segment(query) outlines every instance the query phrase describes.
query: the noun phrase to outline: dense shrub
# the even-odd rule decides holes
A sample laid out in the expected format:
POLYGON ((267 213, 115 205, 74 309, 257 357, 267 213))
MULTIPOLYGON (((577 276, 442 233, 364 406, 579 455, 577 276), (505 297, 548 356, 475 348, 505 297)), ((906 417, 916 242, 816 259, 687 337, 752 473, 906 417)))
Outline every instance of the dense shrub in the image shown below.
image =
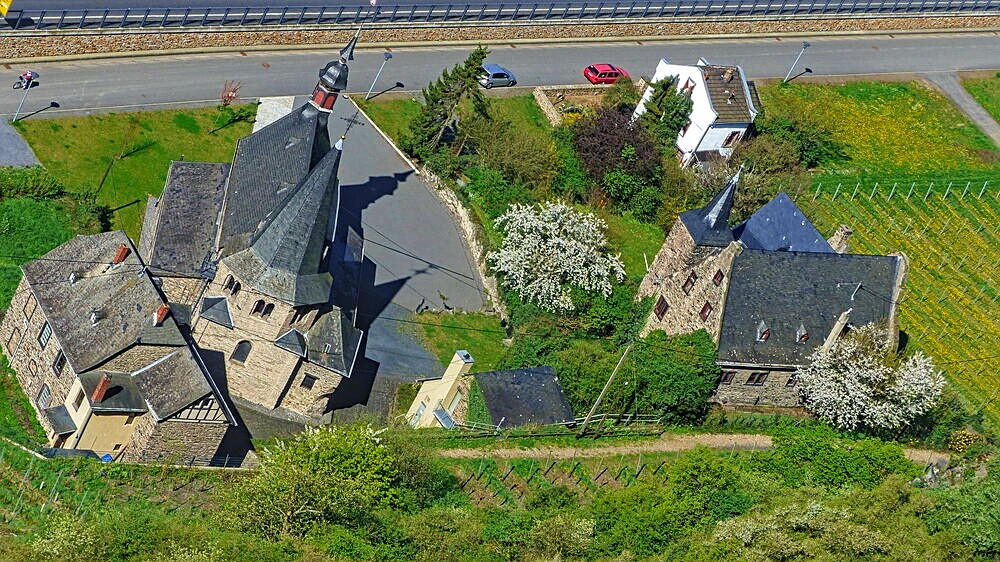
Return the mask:
POLYGON ((601 101, 601 106, 627 114, 631 114, 635 109, 640 99, 642 94, 635 83, 629 79, 619 79, 609 88, 605 92, 601 101))
POLYGON ((29 197, 44 199, 57 197, 64 192, 64 186, 44 168, 40 166, 30 167, 0 167, 0 198, 29 197))
POLYGON ((584 117, 573 126, 573 143, 583 168, 594 181, 600 182, 609 171, 620 170, 642 178, 653 178, 657 176, 660 163, 660 153, 654 140, 643 127, 631 122, 630 116, 607 108, 601 108, 592 115, 584 117))
POLYGON ((533 202, 533 197, 531 191, 519 184, 508 181, 500 172, 490 169, 478 167, 470 167, 465 173, 471 181, 463 188, 469 199, 485 213, 486 217, 492 221, 507 211, 511 203, 529 204, 533 202))
POLYGON ((620 212, 629 214, 641 220, 650 221, 654 219, 663 202, 663 191, 658 181, 632 175, 621 170, 615 170, 605 174, 602 184, 605 192, 609 195, 620 212))
POLYGON ((715 361, 715 346, 709 335, 703 330, 681 336, 667 337, 661 329, 651 333, 643 340, 639 340, 628 360, 628 365, 633 371, 635 380, 634 397, 634 411, 643 414, 662 415, 668 424, 686 424, 700 422, 707 412, 708 399, 715 387, 719 371, 715 361))
POLYGON ((552 188, 555 193, 574 202, 581 202, 590 190, 591 183, 573 147, 573 131, 568 127, 564 126, 553 129, 553 138, 555 142, 556 153, 559 161, 558 171, 553 181, 552 188))
POLYGON ((678 82, 679 76, 669 76, 651 85, 652 91, 650 97, 644 105, 644 112, 641 117, 640 121, 658 143, 662 152, 666 155, 673 155, 676 149, 676 145, 679 132, 690 120, 693 104, 691 97, 686 94, 678 92, 678 82))
POLYGON ((764 114, 756 120, 755 127, 763 135, 770 136, 778 142, 794 148, 799 161, 805 166, 811 168, 825 164, 839 162, 847 158, 843 148, 833 138, 831 132, 818 125, 803 119, 795 119, 785 116, 771 116, 764 114))
POLYGON ((514 125, 513 117, 497 106, 492 106, 486 116, 471 112, 463 118, 463 124, 459 139, 460 151, 471 154, 471 160, 483 167, 499 171, 508 181, 526 186, 537 191, 543 191, 550 188, 559 168, 556 143, 545 130, 514 125))
POLYGON ((940 493, 940 503, 929 515, 928 519, 930 528, 936 531, 950 531, 979 556, 988 559, 1000 558, 1000 489, 1000 463, 995 461, 989 466, 987 476, 981 480, 956 489, 946 490, 940 493))

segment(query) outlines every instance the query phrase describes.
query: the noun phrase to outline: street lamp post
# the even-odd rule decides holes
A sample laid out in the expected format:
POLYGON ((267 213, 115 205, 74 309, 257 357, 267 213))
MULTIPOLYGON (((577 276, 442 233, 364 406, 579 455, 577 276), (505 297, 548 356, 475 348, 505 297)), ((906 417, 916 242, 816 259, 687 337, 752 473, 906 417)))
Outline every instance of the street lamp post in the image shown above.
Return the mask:
POLYGON ((12 123, 17 121, 23 105, 26 100, 29 91, 33 83, 40 75, 36 72, 29 70, 21 75, 22 86, 25 91, 12 119, 12 123))
POLYGON ((810 43, 803 41, 801 49, 790 68, 788 72, 783 80, 783 83, 788 81, 795 67, 804 53, 807 48, 810 47, 810 43))
POLYGON ((378 79, 386 64, 388 62, 392 59, 392 53, 385 51, 384 54, 384 59, 364 99, 367 100, 369 99, 378 79))

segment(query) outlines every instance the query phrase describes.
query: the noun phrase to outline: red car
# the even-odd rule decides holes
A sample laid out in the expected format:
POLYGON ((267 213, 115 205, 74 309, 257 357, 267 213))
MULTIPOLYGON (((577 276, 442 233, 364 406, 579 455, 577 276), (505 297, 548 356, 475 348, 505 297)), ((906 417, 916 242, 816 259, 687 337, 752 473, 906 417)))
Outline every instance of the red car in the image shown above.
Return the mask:
POLYGON ((592 84, 614 84, 619 78, 630 79, 629 74, 623 69, 610 64, 605 64, 595 64, 588 66, 584 69, 583 74, 592 84))

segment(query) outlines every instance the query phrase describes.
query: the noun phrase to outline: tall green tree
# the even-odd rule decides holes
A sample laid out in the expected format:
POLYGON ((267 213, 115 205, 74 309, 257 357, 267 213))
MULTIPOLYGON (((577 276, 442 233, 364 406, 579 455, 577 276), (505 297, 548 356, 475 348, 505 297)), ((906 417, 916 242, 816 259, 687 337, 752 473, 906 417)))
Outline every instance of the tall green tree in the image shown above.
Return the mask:
POLYGON ((679 76, 669 76, 652 84, 653 91, 651 98, 644 104, 645 112, 639 119, 657 140, 662 150, 666 152, 673 153, 678 133, 690 119, 693 103, 689 95, 678 92, 677 87, 679 76))
POLYGON ((490 51, 481 45, 471 52, 464 62, 450 69, 445 69, 440 77, 422 90, 424 100, 419 115, 410 123, 410 133, 401 141, 405 151, 419 158, 424 159, 436 152, 449 125, 457 120, 459 106, 465 102, 469 102, 476 113, 488 117, 487 100, 479 88, 478 79, 482 65, 490 51))

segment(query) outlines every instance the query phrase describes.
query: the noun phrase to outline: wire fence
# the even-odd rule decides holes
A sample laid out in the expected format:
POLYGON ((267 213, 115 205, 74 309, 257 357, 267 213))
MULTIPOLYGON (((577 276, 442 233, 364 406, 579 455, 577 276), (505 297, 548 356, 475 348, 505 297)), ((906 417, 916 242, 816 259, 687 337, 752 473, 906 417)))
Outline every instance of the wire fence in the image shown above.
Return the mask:
POLYGON ((349 6, 308 7, 298 6, 270 7, 142 8, 11 11, 0 26, 16 30, 184 28, 214 27, 229 28, 280 26, 323 26, 357 24, 363 21, 379 24, 399 24, 485 22, 524 22, 558 20, 623 20, 649 18, 719 18, 748 17, 833 16, 996 13, 1000 8, 999 0, 668 0, 641 1, 533 3, 434 4, 389 6, 376 8, 349 6))
POLYGON ((859 198, 870 200, 876 197, 883 197, 889 200, 895 198, 908 200, 915 197, 926 201, 931 197, 937 197, 945 200, 950 198, 963 200, 967 197, 982 199, 986 197, 996 197, 1000 192, 1000 180, 984 180, 978 179, 961 179, 937 181, 877 181, 872 184, 859 182, 833 182, 819 183, 814 189, 811 195, 813 202, 823 194, 833 200, 840 198, 848 198, 852 200, 859 198))

